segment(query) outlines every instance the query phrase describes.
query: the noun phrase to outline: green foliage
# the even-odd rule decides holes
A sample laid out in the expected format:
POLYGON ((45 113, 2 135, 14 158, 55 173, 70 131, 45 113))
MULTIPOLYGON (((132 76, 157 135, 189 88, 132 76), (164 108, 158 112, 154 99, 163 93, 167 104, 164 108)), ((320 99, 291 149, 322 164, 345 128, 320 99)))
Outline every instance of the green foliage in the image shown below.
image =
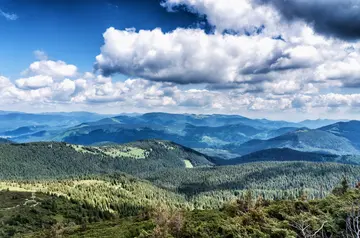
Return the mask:
POLYGON ((19 192, 5 191, 0 191, 0 199, 1 203, 0 210, 0 237, 11 237, 18 234, 33 232, 45 229, 49 229, 53 226, 60 223, 66 226, 80 225, 85 223, 98 222, 102 220, 111 219, 115 218, 112 213, 92 207, 84 201, 69 200, 65 197, 40 193, 19 192))
POLYGON ((252 190, 253 198, 260 196, 267 200, 282 199, 295 199, 300 197, 306 192, 308 199, 321 198, 331 193, 335 186, 341 181, 344 176, 348 179, 349 184, 354 185, 359 181, 360 167, 356 166, 331 163, 283 162, 285 163, 273 163, 267 162, 263 163, 246 164, 235 166, 227 166, 207 168, 181 169, 182 168, 162 170, 155 173, 145 173, 138 175, 150 181, 156 185, 165 189, 185 195, 196 208, 219 208, 225 203, 230 201, 236 199, 250 189, 252 190))
POLYGON ((166 168, 177 168, 181 167, 185 168, 185 164, 184 159, 190 161, 193 166, 209 166, 213 164, 207 160, 206 156, 192 150, 170 142, 156 141, 142 141, 124 145, 104 147, 75 147, 71 145, 63 143, 40 143, 18 144, 0 144, 0 179, 33 179, 75 176, 93 174, 104 174, 116 172, 125 172, 133 174, 142 173, 146 171, 150 171, 154 172, 166 168), (146 160, 142 159, 136 159, 137 155, 139 157, 146 156, 146 160), (128 148, 132 148, 131 152, 124 153, 128 148), (117 150, 123 152, 115 154, 111 153, 117 150), (143 154, 138 152, 143 150, 143 154))

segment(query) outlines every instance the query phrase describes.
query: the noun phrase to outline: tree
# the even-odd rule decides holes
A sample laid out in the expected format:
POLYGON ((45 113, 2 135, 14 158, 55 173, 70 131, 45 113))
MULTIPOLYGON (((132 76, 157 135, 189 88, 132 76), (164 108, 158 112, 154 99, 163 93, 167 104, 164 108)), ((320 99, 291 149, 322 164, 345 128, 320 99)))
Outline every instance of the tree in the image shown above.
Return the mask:
POLYGON ((342 180, 339 187, 337 187, 334 189, 333 189, 332 193, 337 196, 340 196, 344 194, 349 190, 350 186, 349 186, 347 178, 344 176, 342 179, 342 180))
POLYGON ((348 215, 346 221, 346 237, 353 238, 359 238, 360 236, 360 206, 358 205, 353 205, 352 208, 351 212, 348 215))

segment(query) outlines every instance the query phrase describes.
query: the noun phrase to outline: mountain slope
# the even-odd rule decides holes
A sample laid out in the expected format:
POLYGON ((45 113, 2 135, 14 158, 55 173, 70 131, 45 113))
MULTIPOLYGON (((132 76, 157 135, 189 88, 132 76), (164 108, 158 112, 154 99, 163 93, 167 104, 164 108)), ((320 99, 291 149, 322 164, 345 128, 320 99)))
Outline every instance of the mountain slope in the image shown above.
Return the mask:
POLYGON ((40 143, 18 144, 0 144, 0 179, 21 178, 39 178, 54 177, 75 176, 89 174, 97 174, 110 173, 118 171, 134 174, 152 172, 165 168, 179 168, 203 166, 208 166, 212 165, 207 156, 195 151, 167 141, 153 141, 142 141, 116 146, 90 147, 80 146, 63 143, 40 143))
POLYGON ((351 121, 347 122, 341 122, 320 128, 319 130, 325 131, 334 134, 334 135, 343 137, 347 139, 358 149, 360 149, 360 121, 351 121))
POLYGON ((38 114, 15 112, 5 112, 0 114, 0 131, 18 129, 16 128, 27 126, 32 126, 45 125, 53 127, 65 127, 74 126, 84 122, 99 120, 103 118, 108 117, 107 115, 101 115, 93 113, 82 112, 62 113, 46 113, 38 114))
POLYGON ((352 145, 350 141, 345 138, 337 136, 331 133, 325 131, 319 130, 312 130, 304 129, 289 133, 267 140, 252 140, 240 145, 235 144, 226 146, 228 150, 244 155, 254 152, 274 148, 288 148, 301 151, 315 152, 342 155, 359 154, 359 151, 352 145))
POLYGON ((7 139, 1 138, 0 139, 0 144, 9 144, 13 142, 7 139))
POLYGON ((316 129, 330 125, 336 123, 343 121, 347 121, 345 120, 335 120, 323 119, 319 119, 317 120, 305 120, 301 122, 298 123, 304 127, 306 127, 312 129, 316 129))
POLYGON ((266 131, 261 132, 255 135, 254 138, 255 139, 260 139, 265 140, 277 137, 290 132, 293 132, 300 129, 297 127, 282 127, 282 128, 266 131))
MULTIPOLYGON (((298 151, 287 148, 276 148, 274 149, 270 149, 258 151, 253 153, 242 156, 242 157, 224 161, 226 165, 233 165, 246 163, 261 162, 269 161, 272 162, 295 161, 321 162, 328 162, 351 163, 355 163, 344 159, 340 156, 328 154, 323 154, 310 152, 306 152, 298 151)), ((356 164, 360 164, 360 160, 358 160, 356 164)))

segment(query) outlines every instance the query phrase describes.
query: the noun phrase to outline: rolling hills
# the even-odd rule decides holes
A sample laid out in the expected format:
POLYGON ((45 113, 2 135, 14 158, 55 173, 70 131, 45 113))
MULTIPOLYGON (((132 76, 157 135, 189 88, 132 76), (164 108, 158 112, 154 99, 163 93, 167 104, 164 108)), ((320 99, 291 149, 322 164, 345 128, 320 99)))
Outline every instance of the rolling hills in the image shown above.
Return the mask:
POLYGON ((350 121, 346 122, 340 122, 327 126, 323 127, 318 130, 321 130, 326 131, 333 134, 337 136, 343 137, 347 139, 358 149, 360 149, 360 121, 350 121))
POLYGON ((0 114, 0 131, 7 131, 14 130, 21 127, 32 126, 50 126, 54 128, 65 128, 70 126, 74 126, 84 122, 99 120, 103 118, 108 117, 107 115, 101 115, 93 113, 83 112, 73 112, 65 113, 67 112, 59 113, 41 113, 37 114, 33 113, 13 112, 4 112, 0 114))
POLYGON ((288 148, 301 151, 324 153, 340 155, 356 155, 360 153, 352 144, 349 140, 343 137, 337 136, 329 132, 321 130, 312 130, 304 128, 306 129, 301 129, 291 132, 285 134, 268 140, 252 140, 242 144, 231 144, 224 147, 230 151, 235 152, 239 154, 244 155, 258 151, 274 148, 288 148))
POLYGON ((246 163, 261 162, 271 161, 272 162, 297 161, 320 162, 334 162, 346 164, 355 164, 360 165, 360 156, 353 155, 351 156, 341 156, 332 154, 328 154, 312 152, 306 152, 294 150, 287 148, 272 148, 274 149, 269 149, 257 151, 243 156, 242 157, 226 160, 219 161, 219 163, 223 163, 223 165, 233 165, 246 163))
POLYGON ((254 138, 270 138, 271 134, 280 135, 275 131, 286 126, 296 127, 298 124, 279 121, 272 121, 256 119, 251 119, 240 116, 230 115, 203 115, 181 114, 151 113, 135 116, 129 116, 123 115, 115 117, 102 119, 98 121, 86 123, 70 128, 54 137, 55 140, 88 145, 105 141, 109 141, 117 143, 124 143, 136 140, 147 139, 157 139, 170 140, 183 145, 193 148, 218 148, 225 144, 237 141, 242 143, 254 138), (264 136, 260 136, 268 131, 264 136))
POLYGON ((0 139, 0 144, 8 144, 13 142, 7 139, 1 138, 0 139))
MULTIPOLYGON (((330 194, 345 177, 350 187, 359 182, 360 166, 327 162, 340 162, 344 156, 297 151, 285 148, 259 151, 233 160, 225 160, 236 165, 224 166, 224 160, 207 156, 191 149, 172 142, 160 140, 145 140, 119 145, 103 142, 103 146, 85 146, 59 142, 44 142, 21 144, 0 144, 0 227, 0 237, 88 237, 120 237, 236 237, 241 230, 241 237, 256 237, 271 234, 275 237, 296 237, 299 231, 291 225, 295 221, 311 222, 311 229, 318 230, 324 220, 332 226, 325 229, 335 235, 344 230, 343 222, 347 215, 347 208, 360 196, 358 190, 345 190, 335 196, 330 194)), ((300 141, 310 141, 311 135, 299 136, 300 141)), ((330 133, 321 131, 323 133, 338 137, 330 133)))

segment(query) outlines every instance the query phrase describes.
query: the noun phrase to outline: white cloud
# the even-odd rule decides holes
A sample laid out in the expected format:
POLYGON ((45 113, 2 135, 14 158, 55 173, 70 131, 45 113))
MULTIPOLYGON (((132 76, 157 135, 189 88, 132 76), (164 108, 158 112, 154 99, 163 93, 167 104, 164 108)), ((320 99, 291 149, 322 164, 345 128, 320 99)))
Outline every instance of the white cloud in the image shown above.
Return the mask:
POLYGON ((48 76, 39 75, 35 76, 27 78, 23 78, 16 80, 16 85, 18 88, 25 89, 37 89, 47 87, 52 85, 53 83, 53 79, 49 76, 48 76))
POLYGON ((14 21, 18 19, 18 16, 17 15, 13 13, 9 13, 5 12, 0 9, 0 16, 2 16, 6 18, 7 20, 14 21))
POLYGON ((41 60, 46 60, 48 59, 48 55, 46 54, 47 53, 41 50, 35 50, 33 53, 36 59, 41 60))
POLYGON ((104 34, 105 43, 101 50, 101 54, 96 57, 96 67, 104 74, 120 73, 136 77, 140 77, 155 81, 167 81, 181 84, 194 83, 213 83, 244 82, 252 79, 246 74, 267 72, 273 70, 278 70, 284 67, 291 68, 309 67, 309 63, 317 61, 313 56, 318 56, 315 48, 310 46, 302 46, 304 48, 268 37, 258 36, 240 36, 216 34, 211 36, 198 29, 178 29, 169 33, 164 33, 159 29, 148 31, 133 32, 117 30, 110 27, 104 34))
POLYGON ((25 72, 25 74, 39 75, 43 75, 50 76, 54 78, 74 77, 77 73, 77 68, 75 65, 71 65, 66 63, 62 61, 42 60, 34 62, 33 62, 25 72))
POLYGON ((192 12, 207 16, 207 19, 211 25, 215 26, 220 33, 226 30, 232 30, 250 33, 255 33, 261 26, 269 27, 274 26, 280 19, 280 15, 269 6, 256 4, 254 0, 176 0, 167 0, 161 4, 171 11, 180 5, 186 6, 192 12))

